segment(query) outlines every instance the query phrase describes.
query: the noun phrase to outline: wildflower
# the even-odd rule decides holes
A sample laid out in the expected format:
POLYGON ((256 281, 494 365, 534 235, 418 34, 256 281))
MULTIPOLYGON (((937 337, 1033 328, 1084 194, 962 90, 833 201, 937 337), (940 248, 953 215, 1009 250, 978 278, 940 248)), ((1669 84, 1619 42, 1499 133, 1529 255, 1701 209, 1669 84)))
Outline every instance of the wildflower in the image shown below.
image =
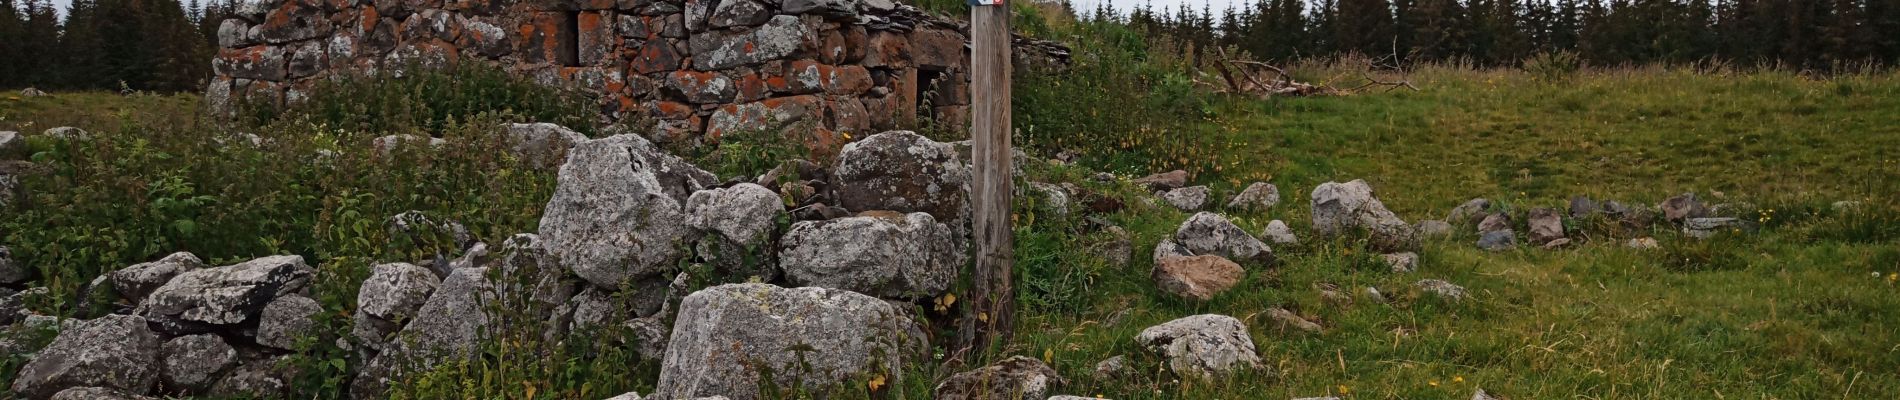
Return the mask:
POLYGON ((1453 381, 1453 382, 1458 383, 1462 383, 1466 380, 1460 376, 1454 376, 1453 381))
POLYGON ((1348 386, 1342 384, 1337 386, 1337 390, 1338 394, 1343 395, 1349 394, 1352 392, 1348 386))
POLYGON ((1875 271, 1870 274, 1874 278, 1880 278, 1882 274, 1877 271, 1875 271))
POLYGON ((1439 382, 1435 380, 1432 380, 1427 383, 1431 386, 1435 387, 1439 386, 1439 382))

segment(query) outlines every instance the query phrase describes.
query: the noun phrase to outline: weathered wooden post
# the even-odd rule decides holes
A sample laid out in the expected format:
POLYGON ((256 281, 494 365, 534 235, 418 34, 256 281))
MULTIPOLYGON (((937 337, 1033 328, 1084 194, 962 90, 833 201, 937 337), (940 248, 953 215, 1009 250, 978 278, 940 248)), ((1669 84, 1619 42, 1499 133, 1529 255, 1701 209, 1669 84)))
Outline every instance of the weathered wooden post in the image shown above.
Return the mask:
POLYGON ((964 348, 974 352, 1008 337, 1014 320, 1012 278, 1013 258, 1012 202, 1010 120, 1011 35, 1009 29, 1010 9, 1005 0, 969 0, 971 7, 971 112, 974 166, 972 187, 973 237, 976 246, 971 304, 961 324, 959 338, 964 348))

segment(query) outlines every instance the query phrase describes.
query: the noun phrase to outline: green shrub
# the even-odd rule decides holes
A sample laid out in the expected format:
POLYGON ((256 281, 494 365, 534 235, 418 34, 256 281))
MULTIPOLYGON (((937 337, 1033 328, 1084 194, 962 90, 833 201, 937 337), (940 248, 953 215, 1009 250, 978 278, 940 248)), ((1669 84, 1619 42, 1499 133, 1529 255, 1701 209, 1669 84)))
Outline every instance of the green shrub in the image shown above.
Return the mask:
POLYGON ((476 62, 465 62, 437 71, 411 67, 400 73, 389 71, 321 82, 303 102, 289 109, 259 104, 239 105, 249 125, 262 125, 282 120, 301 120, 316 125, 361 132, 412 134, 443 132, 456 122, 484 114, 502 115, 507 122, 547 122, 559 124, 589 135, 596 132, 599 107, 582 91, 572 88, 553 88, 525 80, 497 66, 476 62))

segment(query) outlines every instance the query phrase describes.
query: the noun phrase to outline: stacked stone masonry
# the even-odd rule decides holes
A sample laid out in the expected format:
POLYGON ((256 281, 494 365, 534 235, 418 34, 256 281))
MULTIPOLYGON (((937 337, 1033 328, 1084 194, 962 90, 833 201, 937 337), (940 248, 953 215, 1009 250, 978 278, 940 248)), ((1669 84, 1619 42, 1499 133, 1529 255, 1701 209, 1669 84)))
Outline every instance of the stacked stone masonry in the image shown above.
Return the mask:
MULTIPOLYGON (((596 93, 604 120, 650 117, 654 124, 648 138, 667 143, 718 137, 732 131, 810 126, 822 142, 837 134, 859 134, 914 127, 921 116, 953 128, 968 124, 968 56, 963 25, 889 0, 264 0, 244 7, 219 27, 219 49, 206 97, 215 110, 229 110, 235 98, 270 104, 300 101, 323 79, 363 73, 398 73, 413 68, 436 68, 470 60, 488 61, 545 85, 571 85, 596 93)), ((1018 48, 1038 52, 1031 60, 1066 64, 1067 50, 1044 42, 1025 47, 1020 38, 1018 48)))

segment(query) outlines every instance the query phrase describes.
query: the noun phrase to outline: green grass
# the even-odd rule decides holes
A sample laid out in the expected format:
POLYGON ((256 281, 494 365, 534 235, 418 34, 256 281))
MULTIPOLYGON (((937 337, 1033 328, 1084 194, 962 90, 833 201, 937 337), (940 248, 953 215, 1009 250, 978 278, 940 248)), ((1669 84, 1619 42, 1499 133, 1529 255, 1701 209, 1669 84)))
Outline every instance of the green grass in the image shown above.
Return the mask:
MULTIPOLYGON (((1524 72, 1424 67, 1410 77, 1425 90, 1263 101, 1215 97, 1195 92, 1179 72, 1120 63, 1147 53, 1136 37, 1108 57, 1082 60, 1069 78, 1025 76, 1019 83, 1020 144, 1039 153, 1080 150, 1082 167, 1027 165, 1029 180, 1074 183, 1122 199, 1129 208, 1102 216, 1135 234, 1133 264, 1112 265, 1097 250, 1109 237, 1078 215, 1056 215, 1031 196, 1017 206, 1020 320, 1016 340, 981 358, 1046 357, 1071 383, 1056 392, 1121 399, 1346 397, 1351 398, 1468 398, 1477 387, 1512 398, 1895 398, 1900 392, 1900 289, 1890 277, 1900 266, 1900 74, 1817 78, 1777 72, 1680 71, 1655 68, 1583 72, 1554 83, 1524 72), (1560 206, 1571 194, 1645 203, 1690 190, 1713 202, 1758 204, 1761 232, 1694 242, 1663 227, 1641 232, 1611 231, 1602 220, 1578 223, 1590 240, 1570 250, 1481 252, 1468 228, 1425 244, 1418 273, 1393 274, 1376 265, 1360 240, 1310 238, 1307 193, 1318 182, 1369 180, 1385 203, 1409 221, 1441 218, 1450 207, 1475 196, 1499 200, 1514 210, 1560 206), (1094 167, 1130 176, 1181 167, 1217 189, 1214 204, 1255 179, 1279 184, 1284 202, 1269 211, 1222 211, 1252 233, 1282 218, 1307 242, 1277 248, 1278 266, 1252 265, 1240 286, 1205 303, 1170 299, 1149 282, 1149 254, 1188 214, 1147 203, 1131 184, 1088 182, 1094 167), (1202 312, 1230 315, 1245 320, 1269 370, 1214 382, 1178 381, 1132 339, 1147 326, 1202 312), (1451 303, 1418 294, 1410 283, 1429 277, 1465 285, 1473 298, 1451 303), (1277 327, 1265 311, 1287 307, 1325 326, 1318 335, 1277 327), (1090 377, 1096 361, 1127 355, 1135 372, 1109 381, 1090 377), (1356 296, 1352 305, 1328 304, 1313 287, 1331 283, 1356 296), (1632 235, 1655 236, 1663 248, 1633 251, 1619 244, 1632 235), (1359 294, 1370 285, 1394 300, 1381 305, 1359 294), (1858 211, 1834 210, 1837 200, 1861 201, 1858 211), (1125 93, 1144 93, 1129 103, 1110 101, 1125 93)), ((24 152, 40 172, 22 180, 33 194, 21 210, 0 215, 0 235, 63 296, 100 272, 186 249, 219 263, 275 253, 303 254, 321 269, 314 295, 327 307, 295 388, 306 397, 334 397, 358 359, 331 344, 347 327, 357 282, 373 262, 429 257, 435 245, 392 242, 380 224, 386 216, 414 208, 460 220, 490 243, 532 227, 553 186, 551 172, 518 165, 482 129, 510 115, 486 115, 480 106, 441 115, 412 110, 369 122, 313 116, 280 117, 251 130, 276 144, 259 149, 214 146, 210 139, 228 129, 198 122, 195 98, 80 93, 28 99, 0 98, 0 128, 33 134, 52 126, 81 125, 99 137, 87 144, 61 145, 35 139, 24 152), (451 151, 376 157, 355 145, 385 132, 422 130, 452 139, 451 151), (342 150, 330 164, 306 162, 317 149, 342 150)), ((620 348, 558 347, 527 339, 483 348, 495 358, 441 367, 398 387, 398 398, 525 398, 595 398, 652 386, 656 373, 620 348)), ((735 139, 726 153, 702 156, 724 175, 755 175, 792 150, 735 139)), ((928 399, 933 380, 954 371, 914 364, 894 395, 928 399)), ((1298 69, 1316 82, 1334 73, 1323 65, 1298 69)), ((451 100, 417 103, 391 92, 390 104, 475 104, 451 100)), ((528 93, 543 104, 566 104, 557 94, 528 93)), ((955 313, 923 309, 938 322, 955 313)), ((1103 41, 1130 39, 1110 30, 1103 41)))

